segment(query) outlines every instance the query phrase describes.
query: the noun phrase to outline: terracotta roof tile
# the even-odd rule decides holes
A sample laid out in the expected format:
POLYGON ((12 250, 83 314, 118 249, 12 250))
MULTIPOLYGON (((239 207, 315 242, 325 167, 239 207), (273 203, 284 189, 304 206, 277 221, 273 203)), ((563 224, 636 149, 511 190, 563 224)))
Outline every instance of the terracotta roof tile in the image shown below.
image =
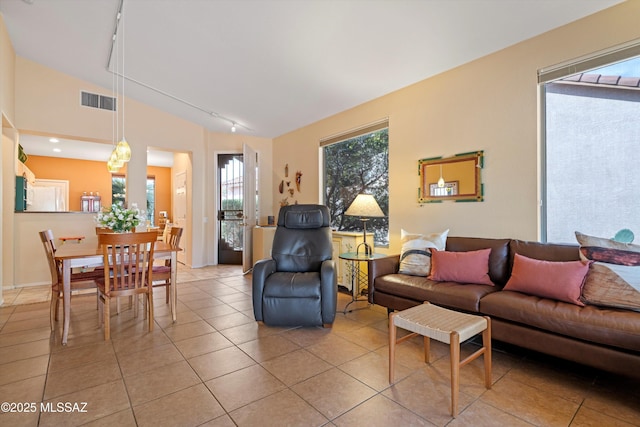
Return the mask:
POLYGON ((581 82, 588 83, 598 83, 601 75, 599 74, 583 74, 580 80, 581 82))
POLYGON ((613 85, 617 85, 620 78, 620 76, 606 76, 602 75, 599 80, 598 83, 602 84, 613 85))
POLYGON ((559 80, 558 82, 564 82, 574 84, 599 85, 606 85, 627 88, 640 88, 640 77, 632 77, 612 76, 596 74, 581 73, 565 77, 559 80))
POLYGON ((619 86, 638 87, 640 86, 640 77, 621 77, 618 83, 619 86))
POLYGON ((579 82, 583 74, 577 74, 561 79, 567 81, 579 82))

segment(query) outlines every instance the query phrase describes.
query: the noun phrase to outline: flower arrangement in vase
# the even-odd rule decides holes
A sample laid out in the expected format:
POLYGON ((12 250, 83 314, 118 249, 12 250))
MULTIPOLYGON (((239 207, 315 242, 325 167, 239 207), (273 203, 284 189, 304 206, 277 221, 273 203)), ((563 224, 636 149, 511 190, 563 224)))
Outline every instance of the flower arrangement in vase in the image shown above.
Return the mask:
POLYGON ((135 204, 129 209, 125 208, 121 202, 115 202, 109 209, 104 209, 97 215, 96 220, 101 226, 110 229, 114 232, 119 233, 131 232, 134 228, 146 219, 144 215, 143 211, 139 210, 135 204))

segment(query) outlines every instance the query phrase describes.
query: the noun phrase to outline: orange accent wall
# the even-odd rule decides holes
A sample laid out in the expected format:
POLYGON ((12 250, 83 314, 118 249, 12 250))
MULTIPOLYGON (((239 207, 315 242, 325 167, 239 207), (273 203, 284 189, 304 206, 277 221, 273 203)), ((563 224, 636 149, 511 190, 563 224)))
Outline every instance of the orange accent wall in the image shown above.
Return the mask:
POLYGON ((155 188, 156 192, 155 197, 155 224, 158 224, 159 217, 158 213, 161 211, 166 211, 170 219, 172 219, 172 202, 171 198, 172 190, 172 169, 167 167, 163 167, 147 166, 147 175, 155 177, 155 188))
MULTIPOLYGON (((111 206, 112 189, 111 184, 111 174, 107 171, 105 162, 71 159, 30 155, 26 163, 27 167, 32 171, 37 179, 69 180, 69 210, 74 211, 81 211, 80 199, 83 193, 99 193, 102 198, 102 206, 111 206)), ((171 168, 148 166, 146 175, 155 177, 156 191, 156 202, 155 223, 158 223, 158 211, 167 211, 170 217, 172 212, 171 197, 171 168)), ((126 175, 126 165, 117 173, 126 175)))

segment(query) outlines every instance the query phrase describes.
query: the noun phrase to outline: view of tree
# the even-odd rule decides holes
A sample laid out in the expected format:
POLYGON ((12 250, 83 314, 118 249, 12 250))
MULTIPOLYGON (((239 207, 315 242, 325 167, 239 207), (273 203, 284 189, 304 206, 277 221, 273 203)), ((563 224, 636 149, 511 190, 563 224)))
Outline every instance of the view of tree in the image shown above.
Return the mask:
POLYGON ((125 203, 126 179, 124 176, 116 175, 112 175, 112 204, 115 203, 120 202, 123 204, 125 203))
MULTIPOLYGON (((324 147, 325 196, 325 203, 329 208, 332 220, 332 227, 341 231, 362 231, 362 222, 358 217, 346 216, 344 213, 359 193, 367 193, 373 195, 384 213, 388 216, 388 129, 384 129, 356 137, 324 147)), ((380 245, 388 245, 388 217, 381 218, 370 218, 367 229, 375 234, 375 244, 380 245)))
MULTIPOLYGON (((124 205, 126 202, 126 177, 123 175, 112 175, 112 204, 120 202, 124 205)), ((151 177, 147 177, 147 182, 146 197, 147 199, 146 203, 145 214, 151 225, 155 224, 154 214, 155 210, 155 178, 151 177)))

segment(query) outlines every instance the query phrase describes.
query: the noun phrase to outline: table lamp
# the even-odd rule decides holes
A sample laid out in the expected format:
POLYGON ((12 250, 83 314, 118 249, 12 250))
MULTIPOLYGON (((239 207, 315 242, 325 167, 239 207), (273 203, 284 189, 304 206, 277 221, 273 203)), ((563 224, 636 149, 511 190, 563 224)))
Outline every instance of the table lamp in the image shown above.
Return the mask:
POLYGON ((364 253, 367 257, 373 255, 372 247, 367 243, 366 230, 366 224, 370 217, 383 217, 385 216, 372 194, 358 194, 345 213, 345 215, 352 216, 359 216, 363 224, 364 229, 363 236, 363 243, 359 244, 356 250, 357 255, 362 245, 364 253))

